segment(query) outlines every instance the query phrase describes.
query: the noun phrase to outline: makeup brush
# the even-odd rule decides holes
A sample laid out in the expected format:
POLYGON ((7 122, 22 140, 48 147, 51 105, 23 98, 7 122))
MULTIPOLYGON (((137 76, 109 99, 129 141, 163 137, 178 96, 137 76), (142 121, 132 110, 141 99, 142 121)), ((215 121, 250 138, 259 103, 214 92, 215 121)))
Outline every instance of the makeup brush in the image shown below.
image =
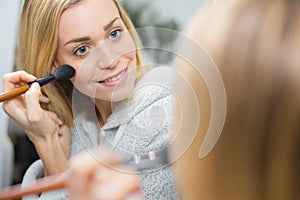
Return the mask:
POLYGON ((22 86, 16 88, 12 90, 0 94, 0 102, 2 102, 15 97, 24 93, 31 87, 32 83, 36 82, 39 83, 40 86, 42 86, 52 81, 56 80, 60 81, 62 80, 66 80, 71 78, 75 75, 75 71, 74 68, 69 65, 63 65, 59 67, 50 75, 42 78, 40 78, 38 79, 33 82, 28 83, 22 86))
POLYGON ((27 188, 22 189, 21 184, 15 185, 9 188, 7 188, 0 192, 0 200, 4 200, 19 199, 23 196, 27 195, 31 195, 38 194, 43 192, 57 189, 61 189, 67 186, 67 178, 65 177, 59 177, 58 175, 54 175, 52 176, 46 177, 38 180, 35 184, 27 188))
MULTIPOLYGON (((69 175, 62 176, 60 175, 54 175, 38 179, 35 184, 26 188, 22 188, 21 184, 16 185, 5 188, 1 191, 0 189, 0 200, 16 199, 21 197, 25 195, 30 195, 39 194, 43 192, 48 191, 60 189, 67 189, 67 183, 70 178, 68 177, 69 175)), ((134 169, 137 171, 141 171, 147 169, 153 168, 157 168, 169 164, 170 162, 167 148, 163 149, 155 152, 151 151, 145 154, 142 154, 138 156, 136 155, 132 158, 123 162, 123 167, 126 166, 130 169, 134 169)))

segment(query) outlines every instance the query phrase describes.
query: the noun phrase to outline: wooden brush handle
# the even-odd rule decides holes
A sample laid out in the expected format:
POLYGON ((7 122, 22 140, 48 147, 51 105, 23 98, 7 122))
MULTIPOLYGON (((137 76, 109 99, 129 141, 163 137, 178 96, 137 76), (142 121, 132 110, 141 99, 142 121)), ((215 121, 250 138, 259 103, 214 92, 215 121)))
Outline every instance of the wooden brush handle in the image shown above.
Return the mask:
POLYGON ((12 90, 5 92, 1 94, 0 95, 0 102, 2 102, 17 96, 22 94, 26 92, 29 88, 29 85, 27 84, 22 86, 21 86, 12 90))
MULTIPOLYGON (((45 191, 54 190, 64 188, 67 186, 68 175, 63 177, 56 175, 38 179, 35 184, 29 187, 22 189, 20 185, 16 185, 0 191, 0 200, 19 198, 25 195, 39 194, 45 191)), ((138 160, 134 159, 131 159, 124 161, 125 166, 127 166, 132 169, 137 169, 135 170, 140 171, 144 169, 155 168, 162 166, 169 163, 168 150, 167 148, 162 149, 162 150, 154 152, 150 152, 146 154, 141 154, 138 160)))
POLYGON ((46 177, 39 180, 33 186, 26 188, 21 189, 21 185, 17 185, 10 187, 7 188, 0 191, 0 200, 4 200, 20 198, 25 195, 28 195, 39 194, 43 192, 51 190, 60 189, 66 187, 67 178, 64 177, 64 178, 56 176, 49 176, 51 177, 46 177))

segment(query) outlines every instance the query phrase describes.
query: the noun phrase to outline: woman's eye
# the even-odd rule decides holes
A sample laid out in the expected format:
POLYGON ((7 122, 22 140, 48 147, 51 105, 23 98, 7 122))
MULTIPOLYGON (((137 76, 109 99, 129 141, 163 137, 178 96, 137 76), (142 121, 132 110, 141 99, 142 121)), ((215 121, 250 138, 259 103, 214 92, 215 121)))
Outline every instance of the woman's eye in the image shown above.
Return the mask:
POLYGON ((88 47, 86 46, 81 46, 74 51, 74 55, 81 56, 85 55, 88 51, 88 47))
POLYGON ((121 31, 121 29, 117 29, 113 31, 112 31, 109 36, 110 39, 116 39, 120 37, 122 29, 121 31))

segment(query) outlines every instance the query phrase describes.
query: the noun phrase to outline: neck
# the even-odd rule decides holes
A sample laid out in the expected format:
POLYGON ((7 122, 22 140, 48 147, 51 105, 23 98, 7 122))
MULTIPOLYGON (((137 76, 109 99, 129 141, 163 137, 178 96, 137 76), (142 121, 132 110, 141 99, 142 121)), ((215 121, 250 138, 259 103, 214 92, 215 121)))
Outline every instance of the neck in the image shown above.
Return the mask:
POLYGON ((100 116, 99 115, 99 119, 98 119, 101 126, 106 123, 108 118, 111 114, 112 113, 111 102, 109 101, 100 100, 96 100, 95 103, 95 105, 98 111, 100 116))

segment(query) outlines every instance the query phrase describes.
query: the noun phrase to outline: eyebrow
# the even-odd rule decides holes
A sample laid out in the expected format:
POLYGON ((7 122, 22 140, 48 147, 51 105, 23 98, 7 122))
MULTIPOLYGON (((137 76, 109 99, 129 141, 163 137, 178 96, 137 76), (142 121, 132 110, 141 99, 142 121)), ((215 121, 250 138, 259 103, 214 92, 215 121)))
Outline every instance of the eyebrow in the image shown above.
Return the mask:
MULTIPOLYGON (((67 45, 71 43, 74 43, 83 42, 87 41, 91 39, 90 37, 83 37, 79 38, 76 38, 69 41, 64 44, 67 45)), ((115 18, 103 27, 103 30, 106 31, 114 24, 116 20, 120 19, 121 18, 117 17, 115 18)))
POLYGON ((82 42, 90 40, 90 37, 82 37, 80 38, 76 38, 69 41, 64 44, 66 45, 70 43, 75 43, 82 42))
POLYGON ((102 30, 106 31, 112 26, 117 19, 119 19, 121 18, 117 17, 115 18, 102 28, 104 29, 102 30))

